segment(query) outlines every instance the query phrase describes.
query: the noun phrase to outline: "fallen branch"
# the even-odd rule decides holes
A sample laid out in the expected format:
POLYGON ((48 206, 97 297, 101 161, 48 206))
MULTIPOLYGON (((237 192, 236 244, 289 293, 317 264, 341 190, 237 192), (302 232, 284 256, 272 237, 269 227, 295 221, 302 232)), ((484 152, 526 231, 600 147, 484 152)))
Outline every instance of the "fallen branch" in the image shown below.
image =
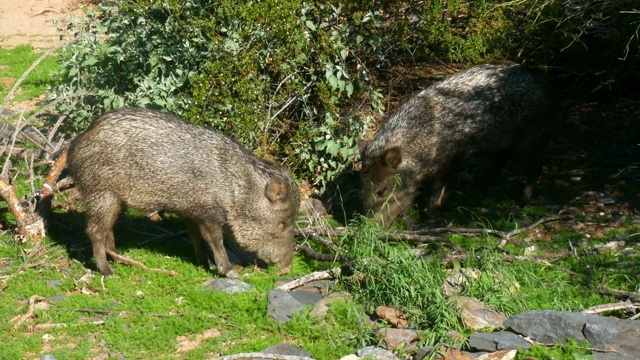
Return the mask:
POLYGON ((53 195, 54 187, 60 175, 66 166, 68 149, 63 150, 63 151, 55 162, 45 179, 44 183, 40 189, 39 193, 40 197, 36 207, 35 213, 43 220, 46 226, 51 210, 51 206, 53 195))
POLYGON ((40 241, 46 234, 44 221, 36 214, 32 213, 22 205, 17 195, 15 188, 4 179, 0 177, 0 195, 7 203, 11 212, 14 216, 17 228, 16 233, 16 240, 20 242, 25 242, 29 240, 33 240, 40 241))
POLYGON ((596 289, 596 293, 604 295, 610 295, 620 299, 630 300, 635 303, 640 303, 640 294, 633 292, 624 291, 618 290, 600 289, 596 289))
POLYGON ((105 252, 109 255, 115 260, 119 262, 133 266, 138 267, 146 271, 150 271, 154 272, 161 273, 176 277, 180 275, 176 272, 160 269, 150 269, 145 265, 141 263, 123 256, 109 249, 106 249, 105 252))
POLYGON ((640 308, 640 303, 634 303, 628 300, 627 301, 607 304, 596 305, 582 311, 582 313, 591 314, 597 314, 605 312, 621 310, 634 311, 640 308))
POLYGON ((32 295, 28 300, 29 305, 27 313, 23 315, 19 315, 11 319, 10 322, 14 324, 14 330, 20 325, 30 318, 34 316, 35 312, 35 307, 36 303, 41 301, 46 298, 38 295, 32 295))
POLYGON ((277 288, 285 291, 289 291, 293 289, 315 280, 331 279, 335 278, 341 274, 341 269, 338 267, 332 269, 323 271, 319 271, 308 274, 301 277, 290 282, 278 286, 277 288))

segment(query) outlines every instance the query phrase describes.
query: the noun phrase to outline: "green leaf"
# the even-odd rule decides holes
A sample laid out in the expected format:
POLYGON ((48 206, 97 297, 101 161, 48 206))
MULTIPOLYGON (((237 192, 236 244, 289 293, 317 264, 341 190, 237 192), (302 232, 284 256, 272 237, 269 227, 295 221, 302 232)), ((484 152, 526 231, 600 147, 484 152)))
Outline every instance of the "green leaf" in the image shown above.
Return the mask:
POLYGON ((99 61, 98 60, 97 58, 92 56, 86 59, 85 60, 82 64, 82 66, 90 66, 95 64, 99 61))
POLYGON ((307 21, 306 19, 305 24, 310 30, 314 31, 316 30, 316 26, 315 25, 312 21, 308 20, 307 21))

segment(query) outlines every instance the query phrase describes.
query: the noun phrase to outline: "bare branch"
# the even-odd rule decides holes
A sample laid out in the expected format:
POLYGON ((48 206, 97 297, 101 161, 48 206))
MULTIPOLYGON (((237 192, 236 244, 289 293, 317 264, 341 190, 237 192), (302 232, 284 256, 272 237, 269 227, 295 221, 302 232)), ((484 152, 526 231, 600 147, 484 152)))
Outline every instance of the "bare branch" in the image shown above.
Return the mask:
POLYGON ((323 271, 319 271, 308 274, 301 277, 290 282, 278 286, 277 288, 285 291, 289 291, 293 289, 301 286, 312 281, 326 279, 331 279, 335 278, 341 274, 341 269, 338 267, 332 269, 323 271))
POLYGON ((109 249, 106 249, 106 254, 110 255, 113 259, 122 263, 141 268, 146 271, 149 271, 161 273, 176 277, 180 275, 176 272, 160 269, 150 269, 145 265, 141 263, 123 256, 109 249))

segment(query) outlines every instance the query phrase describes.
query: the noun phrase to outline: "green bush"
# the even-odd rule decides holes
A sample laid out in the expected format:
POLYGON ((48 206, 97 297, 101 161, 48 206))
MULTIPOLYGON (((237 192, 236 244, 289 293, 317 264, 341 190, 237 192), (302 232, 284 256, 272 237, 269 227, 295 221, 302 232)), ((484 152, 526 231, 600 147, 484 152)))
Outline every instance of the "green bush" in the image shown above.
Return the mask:
POLYGON ((157 107, 181 115, 194 122, 215 127, 231 135, 263 155, 283 158, 302 177, 322 187, 342 170, 356 153, 356 139, 365 131, 373 113, 381 111, 380 94, 371 87, 366 67, 355 55, 368 45, 357 35, 358 25, 342 14, 341 8, 323 2, 303 3, 296 1, 207 1, 187 0, 119 1, 103 2, 87 21, 72 24, 70 28, 78 33, 79 40, 68 48, 62 71, 63 84, 53 91, 52 99, 57 100, 59 110, 69 114, 72 131, 78 131, 86 127, 90 119, 103 112, 124 106, 157 107), (366 110, 345 111, 349 106, 359 110, 363 105, 366 110))
POLYGON ((301 2, 292 0, 237 1, 221 0, 117 0, 103 2, 85 21, 72 23, 68 29, 76 34, 76 41, 65 50, 60 76, 62 80, 51 96, 60 112, 68 114, 70 131, 81 131, 92 118, 106 111, 124 106, 156 107, 180 115, 191 121, 222 130, 255 150, 260 155, 280 159, 302 180, 309 180, 322 190, 352 163, 357 154, 356 140, 365 133, 384 108, 379 88, 384 70, 413 62, 457 62, 467 64, 508 59, 560 68, 598 82, 589 89, 606 86, 621 79, 634 79, 640 56, 637 32, 640 19, 630 0, 616 2, 594 1, 584 4, 578 0, 460 1, 374 0, 301 2))

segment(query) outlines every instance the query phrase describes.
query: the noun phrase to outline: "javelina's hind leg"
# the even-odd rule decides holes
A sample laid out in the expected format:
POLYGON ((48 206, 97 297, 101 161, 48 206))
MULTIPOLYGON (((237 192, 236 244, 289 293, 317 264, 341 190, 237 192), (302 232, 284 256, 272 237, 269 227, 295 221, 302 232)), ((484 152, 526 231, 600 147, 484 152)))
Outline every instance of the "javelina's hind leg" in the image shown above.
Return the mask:
MULTIPOLYGON (((202 237, 206 241, 213 252, 214 259, 219 273, 229 278, 234 279, 238 278, 239 274, 234 269, 229 260, 229 258, 223 243, 223 232, 221 223, 213 221, 206 221, 206 222, 199 224, 199 232, 202 237)), ((206 261, 206 251, 204 257, 198 253, 199 261, 206 261)), ((196 252, 202 251, 202 247, 201 249, 196 249, 196 252)), ((204 247, 204 243, 198 246, 204 247)))
POLYGON ((187 224, 189 235, 192 240, 197 260, 199 265, 204 267, 205 269, 210 270, 212 264, 209 260, 209 251, 203 238, 201 234, 199 224, 191 220, 187 220, 187 224))
POLYGON ((117 220, 121 210, 121 205, 117 197, 110 194, 100 194, 84 200, 88 209, 86 214, 87 222, 86 233, 90 239, 97 268, 105 276, 114 274, 107 263, 105 249, 109 249, 116 252, 113 228, 117 220))

